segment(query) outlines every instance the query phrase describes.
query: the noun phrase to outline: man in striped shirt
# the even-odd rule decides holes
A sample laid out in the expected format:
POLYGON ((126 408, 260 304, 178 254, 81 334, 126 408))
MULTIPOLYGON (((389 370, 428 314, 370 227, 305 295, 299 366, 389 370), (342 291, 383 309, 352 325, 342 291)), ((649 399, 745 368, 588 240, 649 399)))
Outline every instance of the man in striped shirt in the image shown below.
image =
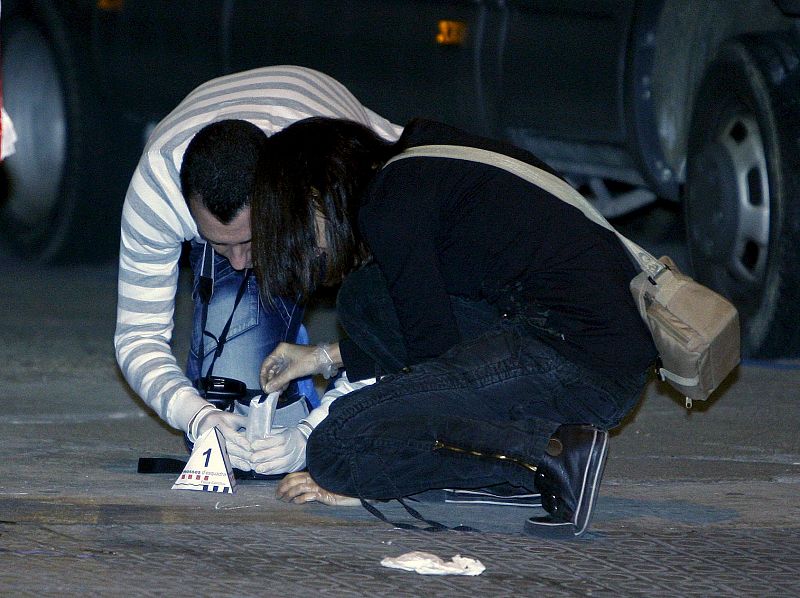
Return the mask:
MULTIPOLYGON (((217 339, 230 318, 225 349, 214 362, 214 374, 242 380, 249 389, 259 389, 259 366, 278 341, 308 342, 302 326, 294 338, 285 338, 297 314, 287 302, 285 311, 261 304, 255 280, 245 278, 249 262, 249 207, 241 213, 226 225, 203 209, 206 225, 199 227, 180 190, 180 171, 187 145, 201 129, 214 122, 233 119, 251 122, 268 135, 311 115, 345 118, 366 124, 386 139, 395 140, 402 129, 362 106, 344 86, 324 74, 297 66, 272 66, 220 77, 196 88, 155 128, 134 173, 125 198, 122 215, 115 345, 118 363, 128 383, 166 423, 193 436, 190 425, 197 414, 210 408, 193 384, 212 362, 217 339), (195 302, 193 334, 188 376, 178 364, 170 345, 172 335, 179 262, 184 241, 191 243, 195 302), (214 281, 204 328, 203 306, 198 289, 204 261, 214 281), (227 242, 212 252, 214 235, 235 238, 236 250, 227 242)), ((239 428, 244 418, 241 413, 215 414, 229 446, 234 467, 249 471, 246 448, 247 442, 239 428)), ((304 402, 300 401, 276 413, 275 424, 292 425, 306 415, 304 402)), ((305 389, 314 391, 309 381, 305 389)))

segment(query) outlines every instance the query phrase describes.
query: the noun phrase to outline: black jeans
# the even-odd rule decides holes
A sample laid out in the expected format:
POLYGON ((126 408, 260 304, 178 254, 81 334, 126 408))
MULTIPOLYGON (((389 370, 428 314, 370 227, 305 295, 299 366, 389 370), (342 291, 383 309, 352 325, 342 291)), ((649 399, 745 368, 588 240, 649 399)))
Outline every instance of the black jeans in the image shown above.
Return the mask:
POLYGON ((535 489, 531 467, 538 463, 553 432, 563 423, 588 423, 604 429, 615 426, 636 405, 645 382, 644 373, 611 379, 570 361, 540 339, 539 326, 523 313, 504 318, 487 304, 452 298, 464 341, 438 357, 399 371, 406 357, 391 301, 376 266, 370 266, 350 275, 343 285, 337 305, 343 328, 360 347, 379 358, 389 373, 374 384, 337 399, 328 416, 312 433, 307 446, 308 471, 322 487, 338 493, 370 499, 397 498, 437 488, 475 488, 504 483, 535 489))

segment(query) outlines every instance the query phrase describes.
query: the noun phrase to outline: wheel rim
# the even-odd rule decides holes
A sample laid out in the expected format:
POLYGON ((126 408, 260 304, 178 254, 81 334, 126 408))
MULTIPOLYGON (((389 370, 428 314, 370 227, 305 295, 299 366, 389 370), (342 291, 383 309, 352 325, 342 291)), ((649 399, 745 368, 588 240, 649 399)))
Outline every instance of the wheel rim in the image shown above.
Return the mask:
POLYGON ((8 184, 9 194, 4 206, 3 219, 13 223, 15 235, 23 242, 29 242, 42 233, 58 202, 65 160, 67 135, 64 94, 54 53, 41 31, 30 22, 14 21, 9 28, 3 47, 4 63, 3 74, 4 104, 15 125, 17 135, 16 152, 5 161, 4 166, 8 184))
POLYGON ((692 259, 699 276, 716 289, 736 302, 741 311, 752 315, 759 307, 767 270, 770 238, 770 196, 767 161, 762 136, 758 123, 752 114, 736 114, 722 120, 723 124, 698 156, 692 193, 695 197, 689 226, 692 233, 691 244, 697 259, 692 259))

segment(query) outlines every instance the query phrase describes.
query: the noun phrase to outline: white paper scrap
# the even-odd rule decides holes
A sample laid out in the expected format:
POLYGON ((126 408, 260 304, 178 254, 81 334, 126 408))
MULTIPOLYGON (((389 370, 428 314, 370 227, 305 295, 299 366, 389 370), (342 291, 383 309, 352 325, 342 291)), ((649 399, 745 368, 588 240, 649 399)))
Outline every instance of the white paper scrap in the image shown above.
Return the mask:
POLYGON ((381 566, 415 572, 425 575, 467 575, 472 576, 479 575, 485 570, 485 566, 477 559, 456 555, 448 562, 433 554, 419 551, 412 551, 396 557, 386 557, 381 560, 381 566))

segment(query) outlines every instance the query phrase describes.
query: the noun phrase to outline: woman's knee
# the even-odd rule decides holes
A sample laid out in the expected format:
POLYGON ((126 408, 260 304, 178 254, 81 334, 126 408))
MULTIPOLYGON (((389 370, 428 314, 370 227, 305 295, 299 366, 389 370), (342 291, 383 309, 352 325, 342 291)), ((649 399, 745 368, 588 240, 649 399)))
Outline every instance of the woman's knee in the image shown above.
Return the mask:
POLYGON ((334 493, 353 496, 355 491, 352 487, 352 473, 350 468, 351 456, 333 443, 324 421, 312 433, 308 440, 306 451, 307 467, 310 475, 321 487, 334 493))

